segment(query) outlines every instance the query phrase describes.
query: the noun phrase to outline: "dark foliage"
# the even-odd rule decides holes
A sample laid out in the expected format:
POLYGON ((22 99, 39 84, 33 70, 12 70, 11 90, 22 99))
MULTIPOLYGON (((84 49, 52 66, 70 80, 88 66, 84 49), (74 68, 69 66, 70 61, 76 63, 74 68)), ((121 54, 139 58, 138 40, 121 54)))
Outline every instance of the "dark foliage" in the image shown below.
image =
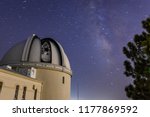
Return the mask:
POLYGON ((132 99, 150 99, 150 18, 145 19, 147 20, 142 21, 143 28, 146 30, 139 35, 135 35, 134 38, 133 42, 128 42, 126 47, 123 47, 123 52, 126 56, 127 58, 128 59, 124 61, 125 70, 124 74, 128 77, 132 78, 133 79, 133 83, 132 83, 128 86, 125 89, 127 96, 132 99))

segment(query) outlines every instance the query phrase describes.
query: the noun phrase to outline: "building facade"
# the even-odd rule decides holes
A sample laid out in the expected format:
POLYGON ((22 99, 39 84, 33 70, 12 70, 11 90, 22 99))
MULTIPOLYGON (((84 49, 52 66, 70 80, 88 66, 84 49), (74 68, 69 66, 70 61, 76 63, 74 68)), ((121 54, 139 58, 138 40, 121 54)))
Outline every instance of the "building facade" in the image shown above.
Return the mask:
MULTIPOLYGON (((65 53, 64 50, 60 44, 56 41, 50 38, 47 38, 41 39, 35 35, 33 35, 30 37, 25 41, 19 43, 12 47, 4 56, 0 62, 1 69, 2 68, 6 68, 4 69, 9 69, 9 73, 12 72, 14 78, 10 79, 10 81, 14 82, 11 91, 13 88, 13 95, 17 94, 16 93, 16 90, 18 90, 17 86, 19 85, 19 87, 22 93, 18 95, 20 96, 24 94, 23 92, 27 92, 26 99, 35 99, 33 95, 35 95, 35 90, 37 90, 36 93, 37 96, 36 99, 48 99, 46 100, 55 99, 69 99, 70 97, 71 82, 72 72, 68 58, 65 53), (20 79, 15 76, 19 75, 20 79), (24 82, 24 86, 21 82, 20 81, 24 82), (29 94, 28 91, 32 91, 29 94), (29 88, 26 87, 28 86, 29 88)), ((5 99, 5 98, 3 91, 3 84, 4 86, 8 86, 10 85, 7 79, 11 78, 4 78, 4 77, 0 75, 0 86, 1 87, 0 99, 5 99)), ((10 99, 15 99, 12 95, 10 99)), ((22 100, 22 97, 17 98, 22 100)), ((9 92, 8 90, 4 92, 9 92)), ((2 69, 1 70, 4 72, 4 70, 2 69)), ((9 99, 8 96, 6 99, 9 99)))
POLYGON ((0 69, 0 97, 1 101, 3 99, 7 100, 11 99, 18 100, 37 100, 41 99, 42 87, 42 82, 39 81, 35 79, 27 77, 17 73, 13 72, 9 70, 4 69, 0 69))

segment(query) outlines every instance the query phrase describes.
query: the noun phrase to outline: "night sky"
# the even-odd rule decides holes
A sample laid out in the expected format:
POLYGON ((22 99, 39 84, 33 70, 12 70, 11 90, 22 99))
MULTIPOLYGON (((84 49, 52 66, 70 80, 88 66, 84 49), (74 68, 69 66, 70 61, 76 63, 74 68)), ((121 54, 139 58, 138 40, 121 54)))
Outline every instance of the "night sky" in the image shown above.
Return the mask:
POLYGON ((47 37, 51 37, 60 42, 69 58, 73 72, 72 83, 71 95, 71 99, 127 99, 124 89, 130 82, 130 78, 128 78, 123 74, 124 70, 123 62, 126 58, 122 52, 122 47, 126 45, 128 41, 132 41, 134 34, 139 34, 143 31, 141 21, 145 19, 149 16, 150 12, 150 0, 0 0, 0 57, 1 59, 5 52, 16 43, 22 41, 26 39, 33 34, 33 33, 42 38, 47 37))

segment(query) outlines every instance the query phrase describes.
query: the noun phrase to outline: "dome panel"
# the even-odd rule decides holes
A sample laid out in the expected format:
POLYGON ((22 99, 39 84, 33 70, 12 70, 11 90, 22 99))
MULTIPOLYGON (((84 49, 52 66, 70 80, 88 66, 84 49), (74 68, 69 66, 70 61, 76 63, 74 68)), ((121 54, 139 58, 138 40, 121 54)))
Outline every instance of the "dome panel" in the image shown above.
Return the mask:
POLYGON ((65 53, 64 55, 64 66, 69 69, 71 70, 70 64, 67 56, 66 55, 65 53))
MULTIPOLYGON (((29 57, 30 52, 29 54, 30 50, 31 52, 31 47, 35 39, 38 39, 38 37, 37 36, 33 34, 32 36, 28 38, 25 44, 22 56, 22 61, 28 61, 29 57)), ((40 45, 36 45, 34 46, 38 46, 40 45)), ((41 39, 39 39, 39 40, 40 40, 41 39)))
POLYGON ((29 61, 32 62, 41 62, 41 58, 40 60, 41 54, 41 43, 39 39, 35 38, 32 43, 31 47, 30 48, 29 57, 29 61))
POLYGON ((65 68, 71 69, 69 60, 68 59, 68 58, 65 53, 64 50, 61 45, 57 42, 60 48, 62 55, 62 59, 63 63, 62 61, 62 66, 67 67, 65 68))
POLYGON ((55 47, 57 46, 53 44, 55 43, 51 42, 52 56, 52 63, 54 64, 61 65, 61 55, 58 47, 55 47))
POLYGON ((6 64, 20 63, 21 61, 23 51, 25 43, 25 41, 24 41, 22 42, 21 42, 15 45, 7 51, 7 52, 3 57, 0 62, 0 64, 3 64, 1 65, 6 64))

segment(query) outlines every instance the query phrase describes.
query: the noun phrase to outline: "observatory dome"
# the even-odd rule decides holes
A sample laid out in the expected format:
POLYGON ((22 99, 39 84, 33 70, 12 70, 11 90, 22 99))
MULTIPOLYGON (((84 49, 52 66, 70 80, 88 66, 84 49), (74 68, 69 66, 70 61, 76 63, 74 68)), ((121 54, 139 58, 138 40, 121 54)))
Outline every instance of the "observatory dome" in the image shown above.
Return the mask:
POLYGON ((56 69, 64 71, 71 73, 70 63, 69 62, 68 58, 65 53, 64 50, 60 44, 56 41, 51 38, 45 38, 41 39, 37 36, 33 34, 31 37, 30 37, 25 41, 23 41, 17 44, 8 50, 8 51, 4 56, 0 62, 0 65, 8 65, 12 66, 17 65, 27 66, 42 67, 47 68, 56 69))

